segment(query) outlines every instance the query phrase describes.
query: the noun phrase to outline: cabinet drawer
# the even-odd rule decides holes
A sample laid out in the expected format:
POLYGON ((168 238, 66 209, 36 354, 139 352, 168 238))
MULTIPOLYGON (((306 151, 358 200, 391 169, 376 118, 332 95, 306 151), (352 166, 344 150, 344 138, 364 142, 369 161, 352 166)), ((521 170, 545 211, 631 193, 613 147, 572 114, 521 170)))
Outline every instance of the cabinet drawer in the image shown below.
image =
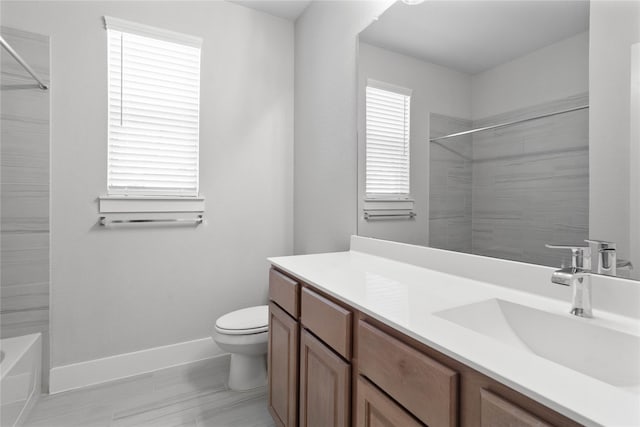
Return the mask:
POLYGON ((314 292, 304 287, 301 294, 301 321, 302 325, 311 331, 334 350, 348 360, 351 358, 351 345, 352 313, 348 310, 334 303, 314 292))
POLYGON ((360 321, 358 327, 358 356, 360 373, 368 378, 420 420, 431 427, 452 426, 457 425, 458 398, 457 388, 458 384, 458 374, 454 371, 367 323, 360 321))
POLYGON ((300 286, 298 282, 288 277, 272 268, 269 274, 269 298, 276 303, 283 309, 292 316, 297 319, 300 313, 299 300, 299 292, 300 286))
POLYGON ((519 407, 484 389, 480 389, 481 399, 481 427, 508 427, 512 426, 527 427, 551 427, 551 425, 543 421, 519 407))
POLYGON ((357 392, 356 427, 423 427, 423 425, 409 414, 406 410, 398 405, 368 381, 362 377, 358 375, 357 392))

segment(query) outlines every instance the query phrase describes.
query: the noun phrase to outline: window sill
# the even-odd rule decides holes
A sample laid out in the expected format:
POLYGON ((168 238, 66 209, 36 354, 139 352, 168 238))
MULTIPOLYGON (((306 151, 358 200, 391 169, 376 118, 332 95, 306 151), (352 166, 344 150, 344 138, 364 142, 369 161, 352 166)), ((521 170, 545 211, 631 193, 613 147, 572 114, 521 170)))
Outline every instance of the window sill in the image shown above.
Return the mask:
POLYGON ((101 196, 99 199, 99 213, 103 214, 108 213, 140 213, 144 212, 148 213, 179 212, 204 212, 205 208, 205 201, 204 197, 187 198, 188 197, 170 197, 118 196, 101 196))
POLYGON ((414 206, 414 199, 400 199, 368 198, 364 199, 363 208, 364 211, 384 211, 388 210, 399 211, 408 211, 413 210, 414 206))

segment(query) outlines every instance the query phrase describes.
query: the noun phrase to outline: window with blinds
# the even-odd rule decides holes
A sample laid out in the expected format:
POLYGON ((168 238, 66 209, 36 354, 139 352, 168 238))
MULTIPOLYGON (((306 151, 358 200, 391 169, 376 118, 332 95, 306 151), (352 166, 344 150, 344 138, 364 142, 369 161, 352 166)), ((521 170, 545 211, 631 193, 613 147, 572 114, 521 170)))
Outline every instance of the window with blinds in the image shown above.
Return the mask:
POLYGON ((393 198, 406 199, 410 194, 410 91, 403 88, 398 88, 378 82, 370 81, 366 88, 366 182, 365 189, 367 198, 393 198))
POLYGON ((201 39, 105 16, 108 41, 108 195, 169 196, 187 196, 194 197, 198 195, 200 63, 201 39))

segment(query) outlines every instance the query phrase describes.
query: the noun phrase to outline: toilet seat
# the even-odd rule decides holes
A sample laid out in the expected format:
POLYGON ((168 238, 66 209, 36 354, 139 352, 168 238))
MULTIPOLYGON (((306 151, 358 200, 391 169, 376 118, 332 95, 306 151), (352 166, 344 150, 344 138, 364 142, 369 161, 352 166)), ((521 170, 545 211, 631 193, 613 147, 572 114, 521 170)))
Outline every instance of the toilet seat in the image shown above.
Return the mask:
POLYGON ((228 335, 246 335, 262 333, 268 331, 268 326, 263 327, 259 328, 247 329, 226 329, 216 326, 215 329, 218 333, 228 335))
POLYGON ((263 305, 237 310, 220 317, 216 322, 215 329, 218 333, 229 335, 245 335, 262 333, 268 331, 268 305, 263 305))

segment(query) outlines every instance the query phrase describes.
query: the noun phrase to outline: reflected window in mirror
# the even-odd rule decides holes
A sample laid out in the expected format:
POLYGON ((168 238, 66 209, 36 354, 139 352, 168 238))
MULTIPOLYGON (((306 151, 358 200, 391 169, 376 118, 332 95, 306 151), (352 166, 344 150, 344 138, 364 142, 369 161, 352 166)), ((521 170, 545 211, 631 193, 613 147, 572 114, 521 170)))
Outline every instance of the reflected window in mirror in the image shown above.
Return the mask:
POLYGON ((366 199, 408 199, 410 194, 410 116, 411 90, 377 81, 368 80, 366 90, 366 199))

